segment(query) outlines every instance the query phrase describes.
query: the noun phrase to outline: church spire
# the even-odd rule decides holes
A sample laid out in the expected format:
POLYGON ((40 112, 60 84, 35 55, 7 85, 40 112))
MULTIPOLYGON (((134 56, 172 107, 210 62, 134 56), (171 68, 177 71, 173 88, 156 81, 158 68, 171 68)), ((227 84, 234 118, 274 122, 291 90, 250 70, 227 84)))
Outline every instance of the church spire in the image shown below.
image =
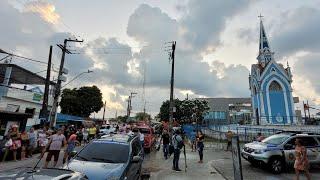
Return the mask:
POLYGON ((263 25, 262 18, 263 17, 261 14, 258 16, 260 19, 260 29, 259 46, 259 54, 257 58, 259 62, 262 66, 263 67, 270 61, 272 60, 273 56, 274 53, 272 52, 271 51, 270 47, 265 30, 263 25))
POLYGON ((266 48, 270 49, 269 43, 267 38, 263 24, 262 19, 263 16, 260 15, 259 18, 260 16, 260 40, 259 47, 259 51, 261 51, 266 48))

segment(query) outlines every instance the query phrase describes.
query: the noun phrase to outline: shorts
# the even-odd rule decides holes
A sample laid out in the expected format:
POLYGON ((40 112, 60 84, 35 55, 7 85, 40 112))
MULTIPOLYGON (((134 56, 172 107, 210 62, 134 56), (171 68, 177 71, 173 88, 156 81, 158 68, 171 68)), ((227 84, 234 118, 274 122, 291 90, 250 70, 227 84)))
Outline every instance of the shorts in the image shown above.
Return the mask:
POLYGON ((52 157, 53 155, 54 157, 54 161, 58 161, 60 152, 60 150, 49 150, 48 153, 46 160, 47 162, 51 161, 52 157))
POLYGON ((75 144, 68 144, 66 151, 68 155, 69 154, 74 150, 75 146, 75 144))

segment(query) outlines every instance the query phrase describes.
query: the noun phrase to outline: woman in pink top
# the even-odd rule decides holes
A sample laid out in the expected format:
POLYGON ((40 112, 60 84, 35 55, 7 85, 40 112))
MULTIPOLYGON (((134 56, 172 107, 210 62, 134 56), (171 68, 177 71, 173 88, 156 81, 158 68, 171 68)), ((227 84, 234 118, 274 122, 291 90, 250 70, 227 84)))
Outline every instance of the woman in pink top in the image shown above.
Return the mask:
POLYGON ((302 144, 300 139, 296 139, 295 144, 296 144, 295 151, 295 161, 294 165, 296 176, 296 180, 299 180, 299 177, 300 171, 304 171, 306 176, 308 180, 311 180, 311 177, 309 171, 309 162, 307 158, 307 151, 306 149, 302 144))

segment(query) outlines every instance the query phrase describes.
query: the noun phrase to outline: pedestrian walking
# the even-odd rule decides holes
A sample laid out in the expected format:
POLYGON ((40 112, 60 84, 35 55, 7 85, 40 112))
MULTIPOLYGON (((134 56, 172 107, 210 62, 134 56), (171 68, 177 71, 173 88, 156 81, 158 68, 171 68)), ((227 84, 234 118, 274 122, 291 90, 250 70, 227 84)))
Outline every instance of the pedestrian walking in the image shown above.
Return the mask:
POLYGON ((163 146, 163 151, 165 160, 166 159, 168 159, 169 154, 169 150, 170 136, 167 130, 165 129, 164 128, 163 133, 161 137, 162 142, 163 146))
POLYGON ((88 140, 88 133, 89 135, 88 131, 89 132, 88 128, 84 127, 83 126, 82 131, 84 144, 87 144, 88 140))
POLYGON ((264 138, 265 137, 261 134, 263 133, 258 132, 260 133, 257 134, 256 141, 261 142, 264 138))
POLYGON ((306 148, 302 145, 302 140, 297 138, 295 142, 296 145, 295 150, 295 161, 294 166, 296 177, 296 178, 294 179, 299 180, 300 172, 300 171, 304 171, 306 176, 308 180, 311 180, 311 176, 309 172, 309 162, 307 156, 307 152, 306 148))
POLYGON ((195 152, 197 148, 196 145, 196 137, 197 135, 194 129, 191 133, 191 140, 190 138, 191 142, 191 151, 194 152, 195 152))
POLYGON ((179 167, 179 161, 180 157, 181 149, 184 145, 183 139, 182 139, 180 130, 176 130, 174 133, 174 135, 172 137, 172 144, 174 148, 174 154, 173 163, 173 167, 172 169, 178 172, 182 171, 179 167))
POLYGON ((140 142, 143 149, 144 145, 144 137, 145 137, 143 133, 142 134, 141 129, 139 129, 139 134, 138 132, 140 142))
POLYGON ((74 149, 76 145, 76 143, 80 143, 78 142, 77 141, 77 136, 75 132, 76 131, 72 131, 70 136, 67 142, 67 148, 65 152, 63 160, 63 164, 65 164, 66 161, 70 159, 69 156, 70 154, 74 149))
POLYGON ((24 131, 20 134, 21 142, 21 160, 24 160, 26 157, 27 148, 29 147, 29 137, 27 132, 25 131, 27 130, 22 130, 24 131))
POLYGON ((38 145, 40 148, 41 155, 39 156, 40 160, 44 155, 44 154, 46 151, 46 147, 48 143, 47 132, 45 127, 39 130, 38 131, 38 145))
POLYGON ((198 163, 203 163, 203 156, 204 144, 203 140, 204 142, 204 136, 202 132, 200 131, 199 130, 196 138, 197 144, 197 149, 199 153, 200 161, 199 159, 198 163))
POLYGON ((11 138, 9 137, 11 136, 5 136, 6 139, 4 140, 6 140, 5 145, 4 147, 6 147, 0 151, 4 152, 3 158, 2 161, 3 163, 6 159, 7 155, 12 147, 13 146, 13 142, 11 138))
POLYGON ((51 161, 53 155, 54 159, 54 163, 53 167, 55 167, 57 164, 59 157, 61 148, 67 144, 65 136, 63 134, 62 129, 59 129, 56 134, 52 135, 50 138, 48 145, 48 153, 44 167, 45 168, 47 168, 50 161, 51 161))
POLYGON ((97 128, 96 130, 96 128, 93 124, 89 129, 89 140, 91 140, 95 138, 97 128))
POLYGON ((232 143, 231 145, 233 134, 233 132, 229 130, 226 134, 227 144, 226 152, 227 151, 231 151, 232 149, 232 145, 231 147, 232 143))
POLYGON ((36 148, 37 140, 36 133, 34 132, 34 128, 31 128, 29 132, 28 131, 29 142, 27 157, 32 157, 35 146, 36 148))
POLYGON ((83 138, 82 128, 81 127, 77 129, 76 133, 77 137, 77 141, 78 141, 80 146, 81 146, 83 138))

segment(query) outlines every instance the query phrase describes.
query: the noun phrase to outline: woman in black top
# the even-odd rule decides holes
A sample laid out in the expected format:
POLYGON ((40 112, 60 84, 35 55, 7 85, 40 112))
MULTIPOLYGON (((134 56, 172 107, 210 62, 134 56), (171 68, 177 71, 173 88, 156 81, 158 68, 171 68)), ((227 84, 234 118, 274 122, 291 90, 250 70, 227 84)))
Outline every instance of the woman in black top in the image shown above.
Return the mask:
POLYGON ((204 136, 202 132, 200 130, 197 134, 196 141, 197 139, 197 148, 199 153, 200 159, 198 162, 199 163, 203 163, 203 153, 204 145, 203 140, 204 142, 204 136))

